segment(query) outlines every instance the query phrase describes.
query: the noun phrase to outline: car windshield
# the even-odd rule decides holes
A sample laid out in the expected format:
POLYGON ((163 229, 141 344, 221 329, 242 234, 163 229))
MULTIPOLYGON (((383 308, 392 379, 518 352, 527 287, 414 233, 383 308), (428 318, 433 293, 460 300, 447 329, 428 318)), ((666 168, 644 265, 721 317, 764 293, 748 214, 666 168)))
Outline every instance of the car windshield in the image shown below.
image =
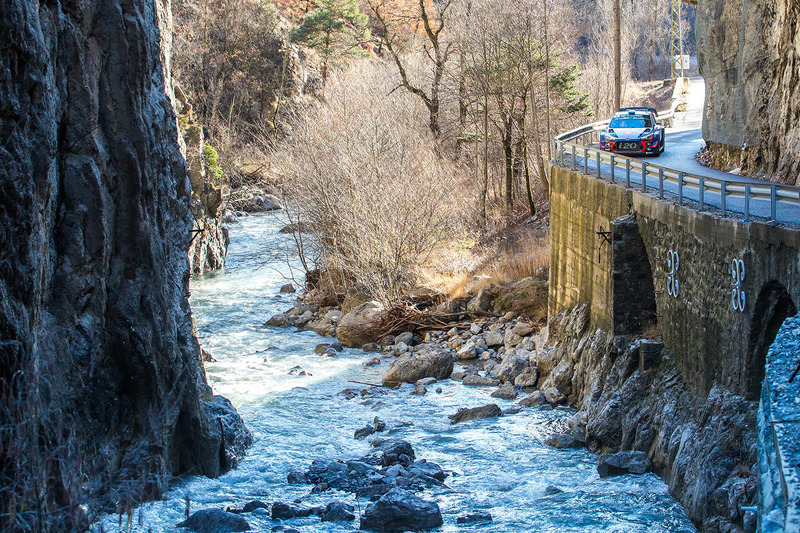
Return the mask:
POLYGON ((631 116, 629 117, 613 118, 610 124, 610 128, 621 128, 630 129, 647 128, 651 127, 651 120, 649 116, 631 116))

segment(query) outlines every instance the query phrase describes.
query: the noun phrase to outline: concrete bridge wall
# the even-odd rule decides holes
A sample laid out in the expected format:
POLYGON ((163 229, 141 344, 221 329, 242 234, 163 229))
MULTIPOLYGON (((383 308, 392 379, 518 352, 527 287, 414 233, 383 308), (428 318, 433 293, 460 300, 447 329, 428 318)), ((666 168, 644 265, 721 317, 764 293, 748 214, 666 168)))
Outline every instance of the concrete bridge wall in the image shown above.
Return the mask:
POLYGON ((704 398, 715 382, 752 400, 758 400, 767 351, 785 318, 794 315, 800 302, 800 232, 761 223, 716 217, 658 200, 657 198, 557 167, 551 167, 551 262, 549 307, 550 315, 584 302, 590 306, 592 327, 627 335, 657 326, 667 349, 676 360, 690 390, 704 398), (737 281, 745 298, 742 311, 734 307, 732 297, 737 281), (672 278, 677 281, 677 297, 672 290, 670 256, 680 262, 672 278), (649 325, 649 301, 658 326, 649 325), (731 271, 735 260, 740 274, 736 279, 731 271))

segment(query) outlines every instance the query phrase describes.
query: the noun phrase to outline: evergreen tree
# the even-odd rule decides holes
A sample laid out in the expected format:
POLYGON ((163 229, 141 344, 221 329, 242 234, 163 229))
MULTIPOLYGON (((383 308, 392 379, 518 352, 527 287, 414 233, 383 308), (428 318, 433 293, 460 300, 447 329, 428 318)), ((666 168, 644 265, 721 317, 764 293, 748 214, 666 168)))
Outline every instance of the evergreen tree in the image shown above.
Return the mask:
POLYGON ((356 0, 320 0, 314 10, 307 15, 302 24, 292 32, 292 40, 306 45, 317 50, 322 55, 323 61, 322 71, 323 81, 327 80, 329 66, 345 56, 362 56, 368 54, 360 45, 370 38, 369 30, 365 28, 369 18, 361 12, 356 0))

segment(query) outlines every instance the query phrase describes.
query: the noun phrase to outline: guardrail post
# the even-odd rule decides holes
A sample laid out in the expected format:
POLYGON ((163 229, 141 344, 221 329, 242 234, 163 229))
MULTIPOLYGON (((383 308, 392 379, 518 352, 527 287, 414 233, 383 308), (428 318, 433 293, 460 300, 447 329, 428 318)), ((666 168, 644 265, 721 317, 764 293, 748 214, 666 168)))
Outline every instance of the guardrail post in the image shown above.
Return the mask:
POLYGON ((744 211, 744 220, 749 222, 749 216, 750 208, 749 210, 750 202, 750 187, 751 187, 748 183, 745 187, 744 211))
POLYGON ((642 189, 645 194, 647 191, 647 164, 646 162, 642 162, 642 189))
POLYGON ((660 167, 659 172, 659 198, 663 200, 664 198, 664 169, 660 167))
POLYGON ((704 195, 705 183, 704 185, 705 178, 701 176, 699 179, 699 210, 702 211, 704 210, 704 195))
POLYGON ((678 197, 679 205, 683 206, 683 181, 684 179, 683 172, 679 172, 678 175, 678 197))
POLYGON ((626 157, 626 187, 630 187, 630 159, 626 157))
POLYGON ((562 142, 560 145, 560 166, 564 167, 565 165, 564 159, 565 155, 564 143, 562 142))
POLYGON ((772 184, 770 194, 771 196, 770 200, 771 206, 771 220, 777 221, 777 189, 775 185, 772 184))
POLYGON ((584 167, 584 174, 588 174, 588 155, 589 151, 588 148, 584 147, 584 153, 583 157, 584 167))
POLYGON ((610 169, 610 173, 611 183, 614 184, 615 182, 615 170, 616 164, 615 159, 615 155, 612 153, 610 156, 610 165, 611 165, 610 169))
POLYGON ((573 143, 572 148, 572 170, 574 173, 577 169, 576 162, 576 147, 573 143))
POLYGON ((601 179, 601 164, 600 151, 596 152, 596 175, 597 179, 601 179))
POLYGON ((725 216, 727 215, 726 199, 727 193, 727 184, 724 180, 721 183, 721 203, 722 215, 725 216))
POLYGON ((554 153, 556 158, 558 154, 558 146, 559 144, 557 140, 555 141, 554 142, 554 150, 553 155, 554 153))

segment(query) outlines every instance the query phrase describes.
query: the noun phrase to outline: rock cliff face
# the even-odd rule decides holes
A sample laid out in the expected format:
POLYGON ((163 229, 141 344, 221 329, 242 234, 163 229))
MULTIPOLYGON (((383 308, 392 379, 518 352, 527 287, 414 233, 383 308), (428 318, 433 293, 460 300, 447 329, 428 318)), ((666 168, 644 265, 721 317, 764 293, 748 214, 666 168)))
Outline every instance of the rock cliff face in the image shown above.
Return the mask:
POLYGON ((689 517, 705 532, 739 532, 744 530, 745 517, 740 507, 755 505, 757 489, 757 449, 756 416, 758 405, 715 385, 706 398, 699 398, 687 388, 670 354, 662 353, 659 342, 641 344, 632 336, 614 336, 602 330, 591 331, 587 306, 579 306, 569 312, 558 313, 536 339, 537 352, 535 365, 540 374, 540 390, 555 387, 580 409, 570 423, 574 428, 584 431, 589 448, 605 452, 636 450, 648 453, 654 469, 668 484, 672 495, 681 502, 689 517))
POLYGON ((708 144, 713 166, 728 170, 740 167, 744 173, 765 176, 786 183, 796 184, 800 178, 800 46, 800 0, 771 0, 760 2, 744 0, 710 0, 698 3, 697 20, 698 62, 706 84, 706 108, 702 135, 708 144))
POLYGON ((198 274, 223 268, 229 242, 228 229, 223 224, 223 190, 221 186, 213 183, 205 156, 206 144, 202 126, 195 121, 192 106, 179 86, 174 85, 174 105, 179 117, 178 121, 180 134, 179 139, 182 152, 187 161, 188 175, 191 188, 192 235, 189 250, 190 267, 192 274, 198 274))
POLYGON ((133 501, 156 494, 172 474, 191 472, 215 476, 231 467, 242 453, 250 437, 228 400, 213 395, 204 378, 187 299, 191 193, 169 93, 169 33, 158 29, 170 25, 168 0, 80 0, 73 2, 22 0, 0 0, 0 287, 0 487, 0 505, 4 511, 0 529, 11 530, 45 519, 48 530, 80 530, 103 501, 133 501))

